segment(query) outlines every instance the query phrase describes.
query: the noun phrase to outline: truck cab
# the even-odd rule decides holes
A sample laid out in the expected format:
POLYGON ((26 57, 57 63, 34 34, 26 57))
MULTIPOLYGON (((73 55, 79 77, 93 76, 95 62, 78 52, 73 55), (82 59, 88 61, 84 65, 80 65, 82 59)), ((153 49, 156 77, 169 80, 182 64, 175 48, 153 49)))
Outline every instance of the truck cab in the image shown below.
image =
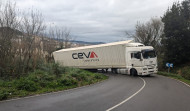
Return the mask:
POLYGON ((118 73, 133 75, 149 75, 157 73, 158 69, 157 64, 157 59, 156 52, 155 52, 153 47, 151 46, 144 46, 143 44, 139 43, 129 43, 126 47, 126 69, 117 69, 118 73))

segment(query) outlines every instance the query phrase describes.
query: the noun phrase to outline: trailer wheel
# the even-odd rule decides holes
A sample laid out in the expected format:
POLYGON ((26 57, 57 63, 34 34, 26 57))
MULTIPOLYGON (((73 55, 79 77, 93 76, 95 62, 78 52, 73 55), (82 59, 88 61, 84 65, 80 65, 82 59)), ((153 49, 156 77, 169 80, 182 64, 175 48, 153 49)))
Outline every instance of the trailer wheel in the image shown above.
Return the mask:
POLYGON ((108 69, 104 69, 106 70, 106 73, 108 73, 108 69))
POLYGON ((118 74, 117 69, 118 68, 113 68, 111 69, 112 73, 118 74))
POLYGON ((136 69, 131 69, 130 71, 130 75, 133 76, 137 76, 137 72, 136 69))
POLYGON ((96 73, 98 70, 96 69, 86 69, 87 71, 96 73))

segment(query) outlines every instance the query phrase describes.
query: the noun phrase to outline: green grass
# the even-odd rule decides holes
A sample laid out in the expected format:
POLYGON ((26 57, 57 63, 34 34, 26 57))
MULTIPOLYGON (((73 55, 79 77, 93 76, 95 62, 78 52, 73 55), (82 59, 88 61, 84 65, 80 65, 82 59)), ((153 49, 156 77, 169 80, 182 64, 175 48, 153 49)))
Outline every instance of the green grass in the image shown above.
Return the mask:
POLYGON ((108 77, 102 74, 94 73, 83 70, 72 68, 66 68, 54 65, 51 65, 53 66, 49 68, 39 69, 29 73, 27 76, 23 76, 19 78, 14 78, 7 80, 0 79, 0 100, 3 100, 18 97, 22 97, 32 95, 45 93, 63 90, 74 88, 82 86, 91 84, 107 79, 108 77))
POLYGON ((190 85, 190 80, 187 79, 178 74, 165 72, 160 72, 159 70, 158 74, 161 75, 173 78, 181 81, 186 83, 190 85))

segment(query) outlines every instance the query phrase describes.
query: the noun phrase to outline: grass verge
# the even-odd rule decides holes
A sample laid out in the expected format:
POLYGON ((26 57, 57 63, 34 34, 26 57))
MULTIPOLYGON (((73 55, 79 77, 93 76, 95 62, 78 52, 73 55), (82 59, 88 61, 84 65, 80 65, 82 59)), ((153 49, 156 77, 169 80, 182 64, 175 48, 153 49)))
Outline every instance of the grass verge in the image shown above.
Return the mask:
POLYGON ((32 72, 24 76, 7 80, 3 79, 0 79, 0 100, 4 100, 12 98, 21 97, 32 95, 40 94, 45 93, 63 90, 74 88, 82 86, 96 83, 103 80, 107 79, 108 77, 102 74, 94 73, 88 71, 72 68, 65 68, 57 67, 60 69, 53 72, 55 73, 48 73, 52 71, 48 71, 39 69, 32 72))
POLYGON ((158 74, 161 75, 173 78, 181 81, 190 85, 190 80, 186 79, 180 75, 172 73, 164 72, 159 71, 158 74))

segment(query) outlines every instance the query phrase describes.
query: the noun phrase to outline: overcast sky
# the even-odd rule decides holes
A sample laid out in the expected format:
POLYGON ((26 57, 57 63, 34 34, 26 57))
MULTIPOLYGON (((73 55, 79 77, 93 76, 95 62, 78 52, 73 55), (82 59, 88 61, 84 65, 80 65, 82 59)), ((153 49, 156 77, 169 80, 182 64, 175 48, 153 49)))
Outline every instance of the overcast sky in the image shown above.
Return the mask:
POLYGON ((117 41, 125 39, 124 31, 133 32, 135 31, 135 25, 137 21, 144 22, 148 20, 152 17, 158 17, 162 16, 169 6, 171 6, 177 0, 15 0, 18 8, 22 10, 26 10, 33 7, 33 8, 38 10, 42 13, 45 18, 47 24, 70 28, 72 36, 74 36, 76 40, 88 41, 93 42, 110 42, 117 41))

